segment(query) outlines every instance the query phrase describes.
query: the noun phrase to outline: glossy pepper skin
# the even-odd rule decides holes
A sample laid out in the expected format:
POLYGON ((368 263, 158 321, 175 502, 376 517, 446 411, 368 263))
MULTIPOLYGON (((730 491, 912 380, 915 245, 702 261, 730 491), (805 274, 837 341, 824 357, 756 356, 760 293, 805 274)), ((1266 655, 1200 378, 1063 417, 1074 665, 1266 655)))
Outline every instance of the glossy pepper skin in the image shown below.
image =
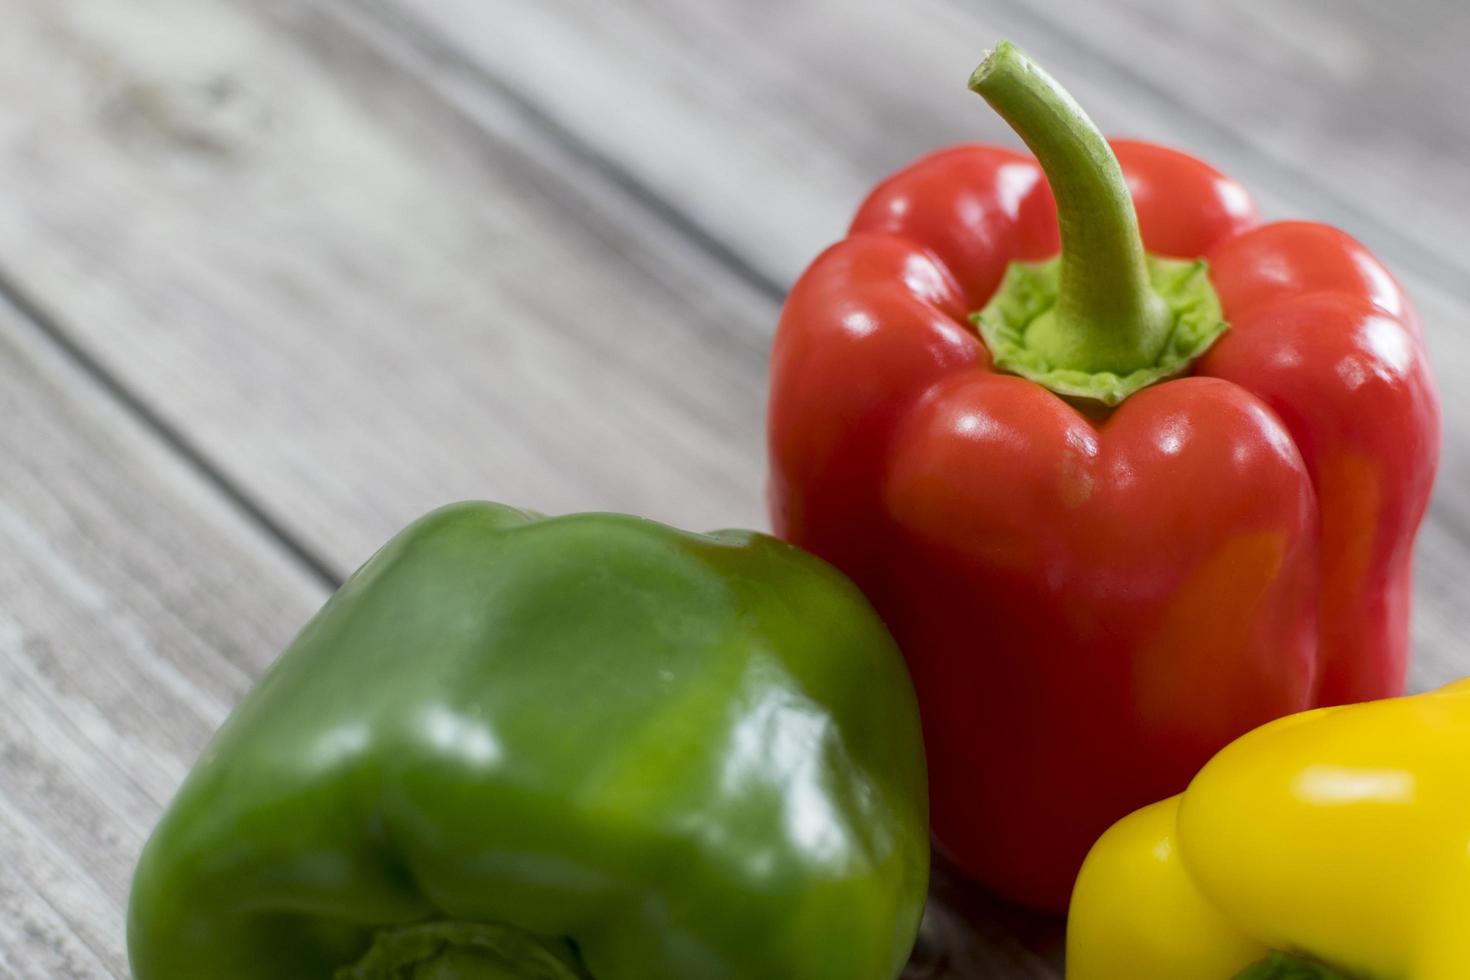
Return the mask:
POLYGON ((757 978, 893 980, 917 933, 929 867, 923 751, 913 692, 894 642, 858 591, 831 567, 776 539, 743 531, 693 535, 629 516, 581 515, 547 519, 485 502, 437 510, 396 536, 338 591, 242 703, 204 753, 147 845, 135 876, 129 912, 129 953, 136 980, 731 980, 757 978))
POLYGON ((880 184, 860 207, 847 237, 816 258, 787 297, 773 347, 768 425, 771 516, 777 534, 835 563, 863 588, 899 640, 918 689, 929 755, 932 818, 937 841, 970 875, 1016 901, 1061 911, 1088 846, 1120 815, 1178 791, 1214 752, 1252 726, 1307 707, 1399 694, 1405 679, 1411 548, 1437 466, 1440 415, 1415 314, 1395 279, 1359 243, 1333 228, 1307 222, 1260 223, 1247 191, 1203 162, 1163 146, 1112 140, 1149 253, 1203 259, 1229 327, 1183 376, 1147 386, 1114 407, 1066 399, 1034 381, 1000 371, 968 318, 991 300, 1010 262, 1043 260, 1059 250, 1059 209, 1037 160, 999 147, 966 144, 928 155, 880 184))
POLYGON ((1458 980, 1470 975, 1470 712, 1470 681, 1463 680, 1434 692, 1367 704, 1318 709, 1273 722, 1232 743, 1203 768, 1184 794, 1150 806, 1120 821, 1098 841, 1083 866, 1072 901, 1067 950, 1068 980, 1194 980, 1351 978, 1357 980, 1458 980))

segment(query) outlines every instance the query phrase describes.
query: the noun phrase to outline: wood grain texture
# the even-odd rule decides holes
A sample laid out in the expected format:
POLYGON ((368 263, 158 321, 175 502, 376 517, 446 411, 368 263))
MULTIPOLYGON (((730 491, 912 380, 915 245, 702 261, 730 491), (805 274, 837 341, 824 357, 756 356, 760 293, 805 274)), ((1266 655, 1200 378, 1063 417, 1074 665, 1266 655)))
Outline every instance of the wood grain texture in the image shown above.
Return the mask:
POLYGON ((66 325, 72 336, 319 553, 345 572, 411 517, 450 498, 491 497, 555 510, 626 509, 695 527, 760 521, 761 381, 773 307, 503 105, 481 105, 468 117, 306 5, 271 4, 286 23, 266 23, 264 5, 162 0, 120 9, 109 1, 23 4, 0 42, 0 84, 13 92, 42 76, 41 109, 0 133, 0 166, 11 192, 0 200, 0 263, 66 325))
MULTIPOLYGON (((1348 226, 1391 261, 1430 263, 1425 276, 1470 262, 1463 211, 1470 180, 1460 162, 1470 146, 1470 120, 1460 111, 1459 50, 1470 33, 1463 7, 1427 0, 1384 8, 1322 0, 1172 4, 1151 0, 1049 2, 918 0, 900 5, 817 0, 794 3, 697 3, 651 0, 608 6, 565 0, 507 0, 492 7, 469 0, 375 0, 362 6, 384 20, 424 24, 475 65, 493 87, 508 89, 698 220, 773 277, 786 282, 839 230, 874 177, 905 164, 920 148, 973 139, 1016 144, 1006 127, 963 84, 985 49, 1001 36, 1022 43, 1085 99, 1089 111, 1106 130, 1185 146, 1248 181, 1271 211, 1348 226), (752 194, 773 206, 752 210, 752 194), (629 71, 630 57, 650 68, 629 71)), ((1459 276, 1440 285, 1470 296, 1459 276)))
POLYGON ((0 304, 0 522, 0 834, 0 972, 31 980, 127 976, 121 919, 131 871, 142 842, 208 735, 324 596, 326 588, 256 530, 150 433, 118 411, 117 404, 16 312, 0 304))
MULTIPOLYGON (((1307 215, 1346 226, 1391 260, 1420 303, 1442 378, 1470 368, 1470 287, 1464 286, 1466 117, 1440 87, 1456 80, 1467 16, 1449 4, 1414 3, 1433 23, 1357 0, 1177 5, 1154 0, 1084 3, 841 0, 593 3, 565 0, 21 0, 0 35, 0 104, 28 108, 0 114, 0 283, 29 297, 71 356, 0 310, 0 642, 0 868, 0 956, 0 977, 125 977, 120 905, 137 846, 207 735, 337 578, 413 515, 453 497, 492 497, 552 510, 632 510, 688 526, 759 525, 765 349, 783 288, 841 228, 867 186, 927 148, 967 139, 1015 142, 961 83, 987 43, 1009 34, 1056 69, 1107 128, 1188 146, 1250 183, 1273 215, 1307 215)), ((1419 552, 1416 687, 1465 671, 1470 609, 1460 586, 1470 561, 1470 393, 1446 384, 1448 439, 1439 496, 1419 552)), ((942 868, 911 978, 1060 977, 1060 926, 1002 907, 942 868)))

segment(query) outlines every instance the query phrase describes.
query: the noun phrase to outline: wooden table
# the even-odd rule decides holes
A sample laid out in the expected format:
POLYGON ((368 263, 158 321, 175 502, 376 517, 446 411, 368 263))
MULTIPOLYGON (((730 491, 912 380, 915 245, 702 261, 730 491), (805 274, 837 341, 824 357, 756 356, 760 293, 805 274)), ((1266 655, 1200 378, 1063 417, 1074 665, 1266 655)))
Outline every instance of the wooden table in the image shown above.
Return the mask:
MULTIPOLYGON (((625 509, 693 528, 761 524, 763 378, 768 343, 783 291, 878 178, 931 147, 966 139, 1015 142, 963 81, 994 38, 1014 38, 1069 84, 1107 130, 1170 142, 1199 153, 1252 186, 1270 216, 1310 216, 1342 226, 1377 250, 1409 286, 1426 322, 1446 404, 1447 430, 1438 494, 1419 546, 1416 688, 1467 671, 1470 621, 1470 388, 1456 376, 1470 365, 1470 94, 1462 70, 1470 7, 1447 0, 1233 0, 1203 5, 1154 0, 681 0, 13 0, 0 33, 0 896, 0 978, 127 977, 122 916, 132 865, 149 829, 209 734, 331 589, 396 528, 442 501, 482 496, 551 510, 625 509)), ((1059 926, 1002 907, 943 873, 913 977, 1059 977, 1059 926)))

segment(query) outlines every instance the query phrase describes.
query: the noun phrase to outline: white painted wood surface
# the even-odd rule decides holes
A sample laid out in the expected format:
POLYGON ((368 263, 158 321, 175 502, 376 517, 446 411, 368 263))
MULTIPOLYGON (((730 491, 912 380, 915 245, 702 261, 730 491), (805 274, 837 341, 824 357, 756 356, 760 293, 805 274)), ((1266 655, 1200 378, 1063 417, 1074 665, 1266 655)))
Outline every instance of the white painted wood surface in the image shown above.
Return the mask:
MULTIPOLYGON (((1425 317, 1447 404, 1446 464, 1419 556, 1416 687, 1469 670, 1470 493, 1470 394, 1451 380, 1470 367, 1469 131, 1460 58, 1470 14, 1442 0, 1381 7, 1366 0, 1170 4, 1165 1, 715 0, 12 0, 0 41, 0 290, 14 305, 0 306, 0 857, 0 978, 127 977, 121 913, 136 849, 209 732, 336 582, 402 523, 446 499, 486 496, 548 510, 629 509, 691 527, 760 525, 765 351, 784 287, 841 228, 867 186, 925 149, 970 138, 1014 142, 962 82, 988 43, 1009 35, 1070 83, 1105 127, 1190 148, 1249 183, 1269 213, 1329 219, 1375 247, 1407 282, 1425 317)), ((912 977, 1059 977, 1058 925, 1020 916, 945 875, 912 977)))
POLYGON ((149 830, 208 735, 329 590, 128 411, 66 352, 7 305, 0 305, 0 615, 0 975, 35 980, 68 977, 127 977, 121 918, 132 867, 149 830))

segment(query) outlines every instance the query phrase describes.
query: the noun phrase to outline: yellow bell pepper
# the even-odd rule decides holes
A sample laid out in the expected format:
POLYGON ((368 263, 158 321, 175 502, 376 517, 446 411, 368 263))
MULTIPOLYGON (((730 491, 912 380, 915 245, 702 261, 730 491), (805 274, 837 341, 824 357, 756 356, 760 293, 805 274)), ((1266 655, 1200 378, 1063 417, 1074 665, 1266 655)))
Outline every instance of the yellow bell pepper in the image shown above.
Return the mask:
POLYGON ((1068 980, 1319 980, 1467 980, 1470 976, 1470 678, 1427 694, 1349 706, 1318 709, 1271 722, 1233 742, 1208 763, 1183 794, 1142 809, 1114 825, 1092 848, 1073 890, 1067 941, 1068 980))

